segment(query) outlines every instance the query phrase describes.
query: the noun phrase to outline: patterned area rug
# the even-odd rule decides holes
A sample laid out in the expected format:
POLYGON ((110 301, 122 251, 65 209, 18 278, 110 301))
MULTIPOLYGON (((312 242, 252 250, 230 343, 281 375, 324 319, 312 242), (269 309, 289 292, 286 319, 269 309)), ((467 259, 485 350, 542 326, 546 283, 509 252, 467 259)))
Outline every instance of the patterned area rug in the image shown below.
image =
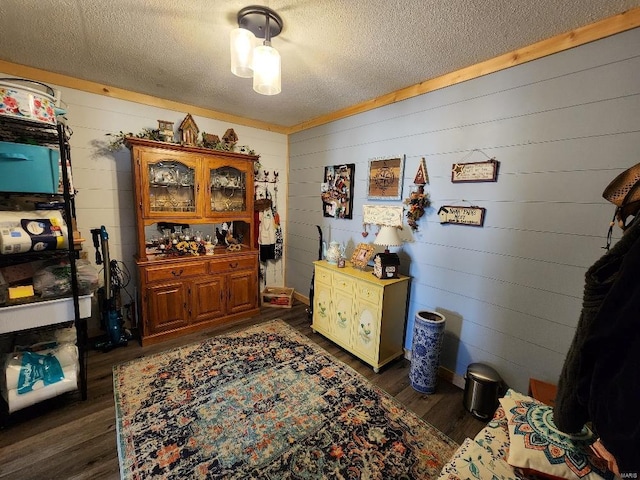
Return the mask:
POLYGON ((272 479, 349 478, 370 479, 434 479, 457 448, 456 443, 406 409, 394 399, 283 322, 276 320, 237 332, 115 366, 113 374, 121 477, 125 479, 267 478, 272 479))

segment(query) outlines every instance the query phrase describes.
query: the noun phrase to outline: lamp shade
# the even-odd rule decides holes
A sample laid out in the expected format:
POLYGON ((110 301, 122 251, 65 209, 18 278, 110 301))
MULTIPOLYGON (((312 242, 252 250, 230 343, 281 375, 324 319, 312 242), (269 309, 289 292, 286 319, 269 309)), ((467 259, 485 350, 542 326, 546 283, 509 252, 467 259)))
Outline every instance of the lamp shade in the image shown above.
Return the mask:
POLYGON ((253 52, 253 89, 258 93, 265 95, 274 95, 281 92, 281 58, 279 52, 274 48, 268 45, 262 45, 255 48, 253 52))
POLYGON ((243 28, 236 28, 231 31, 230 38, 231 70, 234 75, 244 78, 251 78, 253 75, 252 64, 253 66, 253 51, 256 43, 256 36, 250 31, 243 28))
POLYGON ((398 233, 397 227, 389 226, 382 226, 373 242, 374 244, 384 246, 386 247, 391 246, 401 246, 403 242, 402 241, 398 233))

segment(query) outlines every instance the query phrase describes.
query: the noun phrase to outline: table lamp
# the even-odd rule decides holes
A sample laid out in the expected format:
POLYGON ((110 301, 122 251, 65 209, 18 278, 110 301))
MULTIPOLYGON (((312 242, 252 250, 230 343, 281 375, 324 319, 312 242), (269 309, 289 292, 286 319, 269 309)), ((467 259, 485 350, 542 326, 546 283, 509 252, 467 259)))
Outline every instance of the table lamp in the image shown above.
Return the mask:
POLYGON ((385 246, 385 252, 376 254, 374 258, 374 265, 373 274, 377 277, 382 279, 393 278, 398 278, 398 273, 400 262, 397 253, 390 253, 388 247, 393 246, 401 246, 403 242, 398 233, 397 227, 384 225, 380 229, 372 244, 385 246))

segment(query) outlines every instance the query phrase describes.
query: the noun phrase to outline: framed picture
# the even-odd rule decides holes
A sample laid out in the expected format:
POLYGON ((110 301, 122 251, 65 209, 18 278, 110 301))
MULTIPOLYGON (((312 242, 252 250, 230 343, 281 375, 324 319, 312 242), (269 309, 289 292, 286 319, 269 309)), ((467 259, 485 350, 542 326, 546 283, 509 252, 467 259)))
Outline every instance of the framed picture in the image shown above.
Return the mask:
POLYGON ((321 187, 321 196, 323 204, 323 215, 326 217, 352 219, 353 211, 353 190, 355 171, 355 164, 344 164, 346 165, 326 166, 324 170, 324 178, 321 187))
POLYGON ((361 243, 357 245, 357 246, 351 258, 351 262, 353 266, 357 268, 364 269, 366 266, 374 250, 374 245, 365 243, 361 243))
POLYGON ((402 184, 404 164, 404 155, 397 155, 395 156, 374 158, 369 161, 369 165, 367 195, 367 199, 372 200, 400 200, 402 195, 402 184))

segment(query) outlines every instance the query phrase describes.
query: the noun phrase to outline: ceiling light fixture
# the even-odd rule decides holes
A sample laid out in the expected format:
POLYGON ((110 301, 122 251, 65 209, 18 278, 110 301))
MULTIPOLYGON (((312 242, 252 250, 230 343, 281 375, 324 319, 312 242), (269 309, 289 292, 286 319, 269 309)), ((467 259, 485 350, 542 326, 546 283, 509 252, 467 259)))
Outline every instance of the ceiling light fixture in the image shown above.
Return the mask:
POLYGON ((281 92, 281 58, 279 52, 271 46, 271 39, 282 32, 283 24, 281 17, 274 11, 268 7, 255 5, 243 8, 237 13, 238 28, 232 30, 230 37, 231 70, 234 75, 244 78, 253 78, 253 90, 264 95, 274 95, 281 92), (262 45, 258 43, 258 38, 264 38, 262 45))

